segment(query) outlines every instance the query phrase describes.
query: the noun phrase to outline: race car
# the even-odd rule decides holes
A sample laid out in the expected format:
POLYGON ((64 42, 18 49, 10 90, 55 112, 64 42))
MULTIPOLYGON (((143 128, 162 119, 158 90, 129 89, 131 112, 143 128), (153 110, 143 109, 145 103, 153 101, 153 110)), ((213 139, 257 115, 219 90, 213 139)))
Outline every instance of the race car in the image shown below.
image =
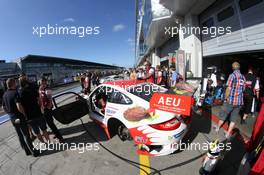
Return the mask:
POLYGON ((133 140, 138 146, 138 154, 146 154, 152 156, 159 156, 171 154, 177 150, 177 145, 187 132, 189 117, 185 117, 174 113, 160 110, 150 109, 150 100, 154 92, 155 93, 168 93, 168 89, 151 83, 147 83, 141 80, 120 80, 105 83, 100 85, 91 92, 89 96, 84 96, 84 98, 78 97, 79 100, 63 106, 57 107, 55 102, 54 117, 61 123, 67 124, 83 116, 88 113, 91 119, 103 127, 109 139, 117 134, 122 141, 129 140, 133 140))

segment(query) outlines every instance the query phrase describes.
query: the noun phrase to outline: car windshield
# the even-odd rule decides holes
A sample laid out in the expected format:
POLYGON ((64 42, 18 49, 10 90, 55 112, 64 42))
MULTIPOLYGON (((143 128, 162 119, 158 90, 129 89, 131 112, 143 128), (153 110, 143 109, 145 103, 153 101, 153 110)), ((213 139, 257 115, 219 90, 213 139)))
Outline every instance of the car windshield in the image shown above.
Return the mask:
POLYGON ((162 93, 164 93, 168 91, 166 88, 153 84, 149 84, 145 83, 146 84, 142 84, 135 86, 133 86, 128 88, 127 91, 137 96, 146 100, 146 101, 150 101, 151 97, 152 97, 153 93, 157 92, 162 93))

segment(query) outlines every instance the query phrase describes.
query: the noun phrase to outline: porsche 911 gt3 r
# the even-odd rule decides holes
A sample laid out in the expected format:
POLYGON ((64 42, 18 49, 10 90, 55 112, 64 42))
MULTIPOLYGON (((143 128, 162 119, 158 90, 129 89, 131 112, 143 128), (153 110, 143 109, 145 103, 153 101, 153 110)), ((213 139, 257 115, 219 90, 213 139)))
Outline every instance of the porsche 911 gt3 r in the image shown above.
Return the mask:
MULTIPOLYGON (((103 127, 109 139, 117 134, 121 140, 134 140, 135 143, 139 145, 138 153, 156 156, 166 155, 172 153, 177 150, 177 145, 187 132, 187 127, 186 118, 180 115, 174 113, 151 109, 149 102, 154 92, 161 93, 167 93, 167 89, 157 85, 136 80, 122 80, 118 81, 113 81, 102 84, 95 88, 90 95, 85 97, 88 102, 88 107, 82 109, 79 104, 74 105, 78 109, 78 113, 83 113, 88 112, 91 119, 103 127)), ((83 104, 83 100, 80 100, 83 104)), ((61 109, 55 109, 55 111, 61 109)), ((69 110, 68 113, 72 113, 69 110)))

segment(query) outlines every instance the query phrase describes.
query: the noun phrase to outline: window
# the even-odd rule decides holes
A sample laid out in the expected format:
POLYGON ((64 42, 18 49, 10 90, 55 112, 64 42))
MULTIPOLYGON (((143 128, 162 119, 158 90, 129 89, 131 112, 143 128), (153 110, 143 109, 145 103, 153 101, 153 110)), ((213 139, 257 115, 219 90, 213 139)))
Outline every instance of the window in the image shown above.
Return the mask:
POLYGON ((124 94, 116 90, 113 90, 111 95, 108 101, 108 102, 112 103, 121 104, 132 104, 132 100, 124 94))
POLYGON ((202 26, 205 27, 209 28, 213 26, 214 26, 214 21, 212 17, 206 20, 206 21, 202 23, 202 26))
POLYGON ((231 6, 227 8, 218 13, 217 16, 218 21, 220 22, 224 20, 233 16, 234 15, 234 11, 233 6, 232 8, 231 6))
POLYGON ((241 11, 243 11, 260 3, 264 1, 262 0, 240 0, 239 3, 239 4, 241 11))

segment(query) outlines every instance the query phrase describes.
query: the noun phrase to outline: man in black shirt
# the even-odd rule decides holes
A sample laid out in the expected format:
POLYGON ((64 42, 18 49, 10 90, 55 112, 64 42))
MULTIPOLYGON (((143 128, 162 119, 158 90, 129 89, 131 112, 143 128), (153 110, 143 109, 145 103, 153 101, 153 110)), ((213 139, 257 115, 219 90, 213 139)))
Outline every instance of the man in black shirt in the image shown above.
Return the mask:
POLYGON ((241 124, 245 124, 248 116, 251 112, 253 99, 254 97, 254 90, 256 82, 256 78, 251 67, 248 69, 248 73, 245 75, 246 83, 246 87, 244 93, 244 113, 242 121, 241 119, 241 124))
POLYGON ((43 135, 47 142, 49 141, 49 135, 47 132, 47 128, 45 119, 42 116, 41 110, 39 105, 38 100, 39 95, 37 90, 34 85, 33 85, 26 79, 28 78, 24 76, 19 78, 20 87, 19 94, 21 103, 24 109, 25 113, 26 116, 29 121, 28 123, 32 128, 38 139, 42 142, 44 142, 44 141, 40 132, 40 128, 43 134, 43 135))
POLYGON ((33 148, 33 147, 29 134, 24 110, 23 106, 21 104, 19 96, 16 89, 16 83, 14 79, 8 79, 6 82, 8 90, 4 93, 3 98, 3 107, 4 111, 8 114, 15 129, 17 133, 21 146, 24 150, 26 154, 27 155, 39 156, 39 152, 33 148))

